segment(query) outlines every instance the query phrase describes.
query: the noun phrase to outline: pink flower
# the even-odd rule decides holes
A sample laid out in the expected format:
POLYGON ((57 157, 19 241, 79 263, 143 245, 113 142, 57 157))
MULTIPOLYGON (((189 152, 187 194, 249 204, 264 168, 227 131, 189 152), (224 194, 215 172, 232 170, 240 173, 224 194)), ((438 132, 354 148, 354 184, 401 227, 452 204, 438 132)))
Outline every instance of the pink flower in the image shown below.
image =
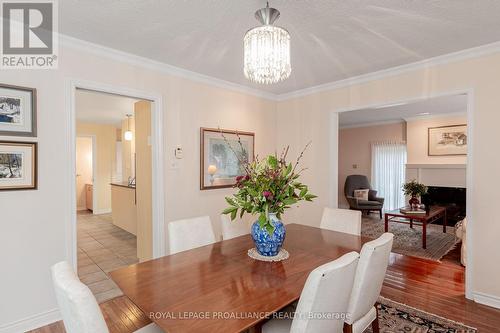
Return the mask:
POLYGON ((264 197, 268 200, 272 200, 273 198, 273 196, 271 192, 269 191, 263 191, 263 193, 262 193, 264 197))

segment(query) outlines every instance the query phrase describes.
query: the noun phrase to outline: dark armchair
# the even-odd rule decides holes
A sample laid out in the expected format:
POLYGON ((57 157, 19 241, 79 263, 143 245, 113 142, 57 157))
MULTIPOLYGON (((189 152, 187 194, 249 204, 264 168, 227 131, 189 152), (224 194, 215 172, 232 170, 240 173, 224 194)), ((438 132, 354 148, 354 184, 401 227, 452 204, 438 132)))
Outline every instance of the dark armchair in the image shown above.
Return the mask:
POLYGON ((384 202, 384 198, 377 197, 377 191, 372 189, 367 177, 363 175, 351 175, 346 178, 344 189, 344 193, 351 209, 369 213, 372 211, 378 211, 380 215, 380 218, 382 218, 382 211, 384 202), (368 200, 364 200, 360 199, 354 197, 354 191, 359 189, 369 189, 368 200))

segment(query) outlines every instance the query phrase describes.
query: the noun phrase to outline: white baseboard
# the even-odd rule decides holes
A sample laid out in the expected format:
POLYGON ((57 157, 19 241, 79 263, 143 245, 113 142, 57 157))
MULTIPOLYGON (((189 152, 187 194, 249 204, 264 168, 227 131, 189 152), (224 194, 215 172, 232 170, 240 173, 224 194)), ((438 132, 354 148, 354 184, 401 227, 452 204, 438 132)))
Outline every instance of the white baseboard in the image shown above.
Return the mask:
POLYGON ((110 209, 102 209, 98 210, 93 210, 93 214, 95 215, 108 214, 112 212, 112 210, 110 209))
POLYGON ((24 332, 38 328, 42 327, 55 322, 61 320, 60 310, 56 308, 42 313, 19 320, 18 321, 0 326, 0 333, 15 333, 24 332))
POLYGON ((473 294, 473 298, 475 302, 492 307, 500 309, 500 297, 494 296, 479 292, 474 292, 473 294))

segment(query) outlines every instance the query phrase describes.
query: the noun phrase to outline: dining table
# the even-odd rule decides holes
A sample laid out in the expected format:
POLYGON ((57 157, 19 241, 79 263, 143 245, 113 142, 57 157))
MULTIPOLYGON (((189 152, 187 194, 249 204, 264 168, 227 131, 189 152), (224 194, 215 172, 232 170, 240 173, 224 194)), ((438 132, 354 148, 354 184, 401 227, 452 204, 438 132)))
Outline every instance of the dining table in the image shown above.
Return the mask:
POLYGON ((334 260, 349 252, 359 252, 363 244, 371 239, 359 236, 327 230, 300 224, 287 224, 286 229, 286 236, 283 246, 289 253, 289 258, 282 261, 274 262, 260 261, 250 258, 246 252, 255 246, 250 235, 246 235, 178 253, 143 262, 116 270, 110 273, 113 280, 130 300, 164 331, 169 333, 204 332, 241 332, 253 327, 258 327, 275 313, 298 300, 309 273, 317 267, 334 260))

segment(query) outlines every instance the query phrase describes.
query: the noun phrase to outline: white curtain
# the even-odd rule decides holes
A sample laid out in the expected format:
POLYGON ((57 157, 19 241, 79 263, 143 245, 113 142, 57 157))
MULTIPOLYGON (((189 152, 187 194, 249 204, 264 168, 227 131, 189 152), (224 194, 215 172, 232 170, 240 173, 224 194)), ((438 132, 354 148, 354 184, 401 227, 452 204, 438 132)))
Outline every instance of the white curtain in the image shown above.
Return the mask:
POLYGON ((406 143, 384 142, 374 142, 371 147, 372 153, 371 184, 373 189, 378 191, 377 196, 385 198, 384 207, 385 210, 391 210, 405 206, 405 198, 402 190, 402 186, 405 181, 405 173, 407 157, 406 143))

